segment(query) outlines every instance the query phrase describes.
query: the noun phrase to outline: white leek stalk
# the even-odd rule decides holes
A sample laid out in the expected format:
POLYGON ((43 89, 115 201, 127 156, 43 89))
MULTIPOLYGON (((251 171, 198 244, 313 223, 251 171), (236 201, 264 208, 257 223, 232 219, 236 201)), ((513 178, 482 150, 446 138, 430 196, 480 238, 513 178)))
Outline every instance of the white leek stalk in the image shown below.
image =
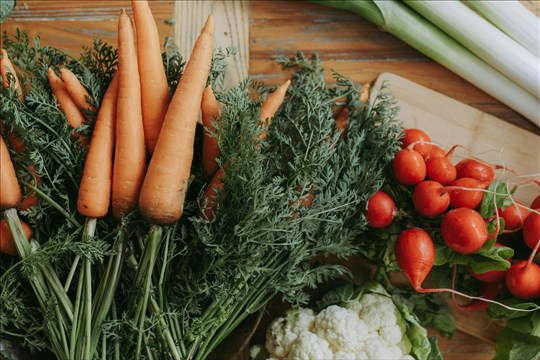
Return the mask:
POLYGON ((540 57, 540 19, 522 4, 518 0, 510 1, 474 1, 468 0, 469 4, 473 7, 491 22, 498 27, 504 32, 531 52, 535 56, 540 57))
POLYGON ((317 0, 316 2, 354 12, 372 22, 377 26, 390 33, 439 63, 524 116, 540 128, 540 104, 539 100, 507 77, 483 61, 451 37, 417 13, 403 3, 394 0, 370 1, 355 0, 337 1, 317 0))
POLYGON ((501 31, 460 1, 416 1, 405 0, 406 4, 418 12, 431 22, 483 60, 508 77, 536 97, 540 99, 540 60, 517 42, 501 31))

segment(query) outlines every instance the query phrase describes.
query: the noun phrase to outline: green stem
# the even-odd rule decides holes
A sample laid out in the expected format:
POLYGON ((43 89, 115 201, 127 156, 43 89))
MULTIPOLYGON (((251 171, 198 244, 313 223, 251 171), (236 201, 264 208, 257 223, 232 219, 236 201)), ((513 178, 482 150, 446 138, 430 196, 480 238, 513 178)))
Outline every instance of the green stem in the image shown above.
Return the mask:
MULTIPOLYGON (((83 260, 85 288, 84 295, 84 330, 84 359, 91 359, 92 327, 92 282, 91 263, 88 258, 84 258, 83 260)), ((86 218, 85 229, 83 233, 83 242, 88 242, 95 234, 97 220, 94 218, 86 218)))
POLYGON ((78 266, 78 264, 80 260, 80 256, 81 255, 77 254, 73 262, 69 272, 63 288, 65 292, 68 292, 69 289, 76 270, 78 266))
MULTIPOLYGON (((80 325, 79 327, 80 321, 79 322, 82 297, 83 287, 83 283, 80 278, 77 284, 76 300, 75 301, 74 313, 74 317, 71 330, 71 341, 69 355, 69 359, 75 359, 76 357, 77 340, 79 337, 80 325)), ((84 276, 82 269, 80 277, 84 276)))
POLYGON ((69 213, 60 205, 42 191, 37 187, 20 179, 19 183, 24 186, 32 190, 37 193, 40 197, 48 203, 63 215, 68 220, 74 225, 78 228, 80 228, 81 224, 69 213))

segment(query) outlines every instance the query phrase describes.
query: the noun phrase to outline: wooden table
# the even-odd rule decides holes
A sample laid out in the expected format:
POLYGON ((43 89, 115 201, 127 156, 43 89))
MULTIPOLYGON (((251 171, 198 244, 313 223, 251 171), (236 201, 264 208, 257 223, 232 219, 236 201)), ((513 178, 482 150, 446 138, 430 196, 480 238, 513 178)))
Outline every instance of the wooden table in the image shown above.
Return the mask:
MULTIPOLYGON (((317 51, 328 70, 332 68, 361 83, 372 82, 383 72, 392 72, 537 134, 540 130, 522 116, 389 34, 382 31, 358 16, 344 11, 302 1, 251 1, 242 4, 247 8, 249 19, 248 43, 249 47, 249 74, 255 78, 273 84, 283 81, 287 77, 273 60, 280 55, 291 56, 300 51, 310 54, 317 51)), ((54 46, 78 56, 83 45, 89 46, 96 37, 103 39, 112 45, 116 45, 117 18, 121 8, 130 9, 130 2, 125 0, 106 1, 30 1, 19 0, 17 6, 9 18, 2 26, 2 31, 13 34, 16 28, 26 29, 32 37, 40 33, 42 44, 54 46)), ((449 360, 467 358, 471 360, 492 358, 494 353, 493 345, 466 334, 459 330, 453 339, 440 338, 440 343, 445 359, 449 360)), ((187 28, 184 23, 173 25, 177 6, 185 6, 185 2, 165 1, 150 1, 162 37, 175 35, 175 27, 187 28)), ((522 2, 538 15, 540 3, 530 0, 522 2)))

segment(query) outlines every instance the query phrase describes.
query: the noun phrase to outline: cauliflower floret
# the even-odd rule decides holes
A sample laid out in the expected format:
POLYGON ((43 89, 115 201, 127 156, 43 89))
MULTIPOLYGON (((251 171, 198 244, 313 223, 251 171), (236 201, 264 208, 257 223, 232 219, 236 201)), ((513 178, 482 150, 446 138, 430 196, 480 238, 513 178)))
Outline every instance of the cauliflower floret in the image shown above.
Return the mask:
POLYGON ((391 346, 385 343, 378 338, 375 338, 370 340, 370 341, 366 343, 366 353, 368 359, 400 359, 403 355, 400 349, 396 346, 391 346))
POLYGON ((332 305, 320 311, 315 320, 315 326, 314 333, 320 337, 326 339, 329 343, 331 348, 335 351, 339 350, 344 351, 356 351, 363 347, 363 342, 368 338, 368 329, 365 323, 359 318, 357 313, 342 307, 336 305, 332 305))
POLYGON ((358 357, 358 353, 356 352, 338 351, 334 353, 334 355, 333 359, 336 360, 355 360, 359 359, 358 357))
POLYGON ((304 331, 291 346, 290 351, 286 359, 289 360, 310 360, 333 359, 333 352, 330 348, 329 343, 325 340, 310 332, 304 331))
POLYGON ((267 329, 265 346, 268 352, 273 356, 277 358, 283 358, 287 356, 291 345, 298 337, 302 332, 311 330, 313 326, 315 318, 315 315, 312 309, 306 308, 298 308, 288 312, 286 318, 280 317, 274 320, 267 329))
POLYGON ((397 323, 398 316, 397 312, 398 312, 392 300, 388 297, 374 294, 365 294, 361 300, 361 310, 359 313, 360 318, 365 321, 370 331, 378 331, 380 328, 393 325, 397 323))
POLYGON ((391 325, 380 328, 379 333, 382 339, 389 345, 395 345, 400 343, 402 339, 402 332, 400 326, 393 324, 395 325, 391 325))

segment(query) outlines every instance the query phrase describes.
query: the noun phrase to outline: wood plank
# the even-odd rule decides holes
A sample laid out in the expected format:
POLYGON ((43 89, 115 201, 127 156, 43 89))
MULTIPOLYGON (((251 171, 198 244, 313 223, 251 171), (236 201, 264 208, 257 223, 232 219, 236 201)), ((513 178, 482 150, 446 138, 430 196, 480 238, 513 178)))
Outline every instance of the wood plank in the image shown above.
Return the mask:
MULTIPOLYGON (((117 22, 120 11, 123 7, 132 16, 130 1, 126 0, 119 1, 95 1, 85 2, 63 1, 31 1, 19 2, 8 19, 2 26, 2 30, 10 34, 14 34, 17 28, 25 30, 33 37, 39 34, 43 45, 54 46, 74 56, 79 56, 83 46, 91 46, 94 39, 99 38, 116 47, 117 43, 117 22)), ((174 28, 172 24, 174 1, 158 1, 150 1, 150 6, 156 21, 160 35, 164 40, 166 36, 173 36, 174 28)))
POLYGON ((238 52, 232 57, 228 58, 227 65, 228 67, 223 86, 227 88, 245 79, 248 74, 249 58, 249 1, 242 1, 213 0, 215 1, 182 1, 176 2, 175 10, 175 17, 177 24, 174 34, 175 40, 183 57, 188 60, 201 28, 209 15, 213 15, 216 27, 216 32, 214 40, 214 47, 225 49, 229 47, 235 48, 238 52))

